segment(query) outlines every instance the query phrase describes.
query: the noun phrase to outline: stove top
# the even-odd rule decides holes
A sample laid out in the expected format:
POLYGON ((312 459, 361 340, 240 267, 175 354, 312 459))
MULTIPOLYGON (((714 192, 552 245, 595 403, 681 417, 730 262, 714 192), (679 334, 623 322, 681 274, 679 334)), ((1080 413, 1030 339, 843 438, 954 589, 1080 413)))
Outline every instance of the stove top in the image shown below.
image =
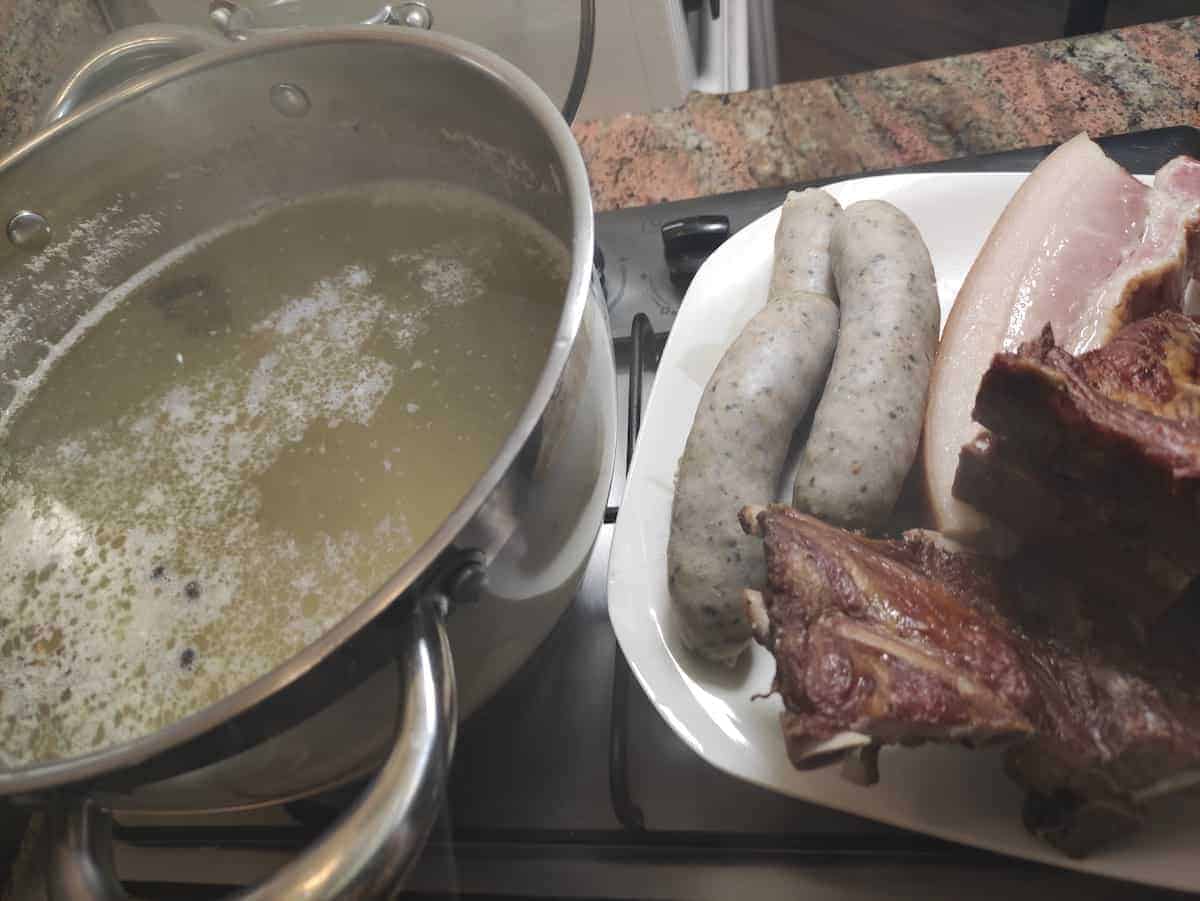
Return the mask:
MULTIPOLYGON (((962 897, 968 879, 972 896, 1054 898, 1070 893, 1095 898, 1147 898, 1149 890, 973 851, 776 795, 714 770, 678 739, 649 703, 625 665, 608 621, 605 588, 612 524, 624 486, 624 467, 618 467, 606 519, 579 595, 547 642, 519 674, 460 730, 446 809, 408 888, 410 897, 729 898, 740 892, 757 898, 962 897)), ((661 346, 682 299, 684 282, 671 274, 692 268, 714 244, 783 201, 784 189, 749 192, 601 214, 597 219, 598 244, 617 352, 619 392, 636 429, 661 346), (663 226, 669 223, 672 255, 664 257, 663 226)), ((355 794, 353 789, 256 814, 168 824, 125 823, 116 829, 118 869, 139 897, 216 897, 212 887, 254 882, 309 842, 355 794)), ((1200 152, 1200 133, 1190 129, 1169 129, 1109 140, 1106 150, 1133 171, 1151 171, 1172 155, 1200 152)), ((1046 153, 1042 148, 924 168, 944 170, 1028 170, 1046 153)), ((620 459, 626 459, 626 429, 621 429, 620 459)))

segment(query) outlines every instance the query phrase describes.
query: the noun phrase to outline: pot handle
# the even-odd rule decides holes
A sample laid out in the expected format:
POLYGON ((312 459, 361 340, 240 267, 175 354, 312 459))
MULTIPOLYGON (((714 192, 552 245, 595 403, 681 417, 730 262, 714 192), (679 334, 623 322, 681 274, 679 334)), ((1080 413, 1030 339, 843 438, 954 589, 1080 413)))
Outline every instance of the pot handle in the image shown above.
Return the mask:
MULTIPOLYGON (((578 46, 572 77, 561 112, 568 124, 572 123, 581 103, 592 63, 596 28, 595 0, 580 0, 580 20, 578 46)), ((387 3, 375 14, 360 23, 366 25, 400 25, 427 30, 433 26, 434 17, 429 0, 406 0, 406 2, 387 3)), ((210 22, 227 37, 234 40, 244 39, 249 36, 252 17, 243 5, 236 0, 212 0, 210 7, 210 22)))
MULTIPOLYGON (((284 866, 264 883, 236 897, 250 901, 287 898, 291 901, 388 898, 408 876, 439 813, 446 773, 453 749, 457 718, 453 668, 444 622, 447 599, 435 593, 420 599, 407 619, 399 664, 403 705, 395 745, 384 765, 354 805, 307 852, 284 866)), ((125 901, 128 897, 115 877, 112 853, 112 818, 89 799, 73 798, 57 805, 49 811, 49 894, 51 901, 125 901)))
POLYGON ((98 47, 58 88, 43 112, 40 124, 42 128, 48 127, 89 101, 151 71, 198 53, 227 46, 229 42, 218 34, 198 27, 162 25, 135 26, 119 30, 98 47))
MULTIPOLYGON (((235 2, 214 2, 211 19, 215 27, 211 30, 198 27, 161 24, 138 25, 120 29, 94 51, 60 86, 46 106, 40 120, 40 128, 45 129, 86 103, 142 75, 197 53, 220 49, 233 41, 246 39, 250 34, 238 26, 240 9, 235 2)), ((573 122, 583 96, 592 62, 595 34, 595 0, 580 0, 580 30, 576 62, 562 113, 568 123, 573 122)), ((407 24, 403 18, 394 18, 394 9, 388 4, 381 14, 363 24, 384 23, 407 24)), ((411 6, 428 10, 424 3, 415 3, 411 6)), ((415 27, 428 28, 428 24, 414 24, 415 27)))

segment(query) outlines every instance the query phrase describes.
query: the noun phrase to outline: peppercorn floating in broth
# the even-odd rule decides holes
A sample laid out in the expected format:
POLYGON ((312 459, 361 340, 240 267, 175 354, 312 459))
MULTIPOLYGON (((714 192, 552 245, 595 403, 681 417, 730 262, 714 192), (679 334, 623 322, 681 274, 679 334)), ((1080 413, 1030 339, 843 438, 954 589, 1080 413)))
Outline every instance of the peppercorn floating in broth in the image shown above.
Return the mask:
POLYGON ((50 354, 0 420, 0 761, 8 766, 69 757, 148 734, 248 684, 302 649, 366 599, 429 537, 487 468, 523 409, 549 352, 566 286, 569 259, 565 247, 532 220, 482 195, 442 184, 393 182, 276 207, 187 245, 125 284, 50 354))

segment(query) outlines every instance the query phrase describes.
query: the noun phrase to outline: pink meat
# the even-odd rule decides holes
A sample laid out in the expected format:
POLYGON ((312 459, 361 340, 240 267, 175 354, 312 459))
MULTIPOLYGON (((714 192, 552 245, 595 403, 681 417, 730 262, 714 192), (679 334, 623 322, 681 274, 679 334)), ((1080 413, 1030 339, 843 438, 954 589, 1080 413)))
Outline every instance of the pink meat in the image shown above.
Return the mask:
MULTIPOLYGON (((1200 160, 1184 156, 1180 156, 1171 160, 1155 173, 1154 188, 1172 195, 1186 205, 1190 206, 1194 209, 1200 206, 1200 160)), ((1194 280, 1200 270, 1200 229, 1193 220, 1189 223, 1188 244, 1189 274, 1194 280)), ((1196 290, 1197 286, 1190 283, 1189 291, 1196 290)))
POLYGON ((1195 200, 1200 197, 1200 161, 1186 156, 1180 156, 1173 159, 1159 169, 1154 178, 1154 188, 1171 194, 1186 200, 1195 200))
POLYGON ((992 303, 1010 307, 1004 319, 1003 349, 1012 352, 1050 322, 1057 336, 1076 329, 1079 322, 1088 319, 1116 272, 1138 245, 1148 218, 1151 190, 1109 159, 1089 140, 1074 157, 1081 164, 1069 174, 1073 177, 1040 194, 1041 207, 1025 212, 1030 218, 1020 223, 1019 243, 1023 263, 989 291, 986 285, 981 292, 992 303), (1001 292, 1009 292, 1009 302, 1001 292))
POLYGON ((1076 355, 1100 346, 1125 325, 1158 311, 1181 308, 1187 284, 1200 260, 1200 162, 1188 157, 1177 157, 1156 173, 1153 190, 1144 190, 1148 202, 1140 236, 1132 251, 1094 293, 1082 297, 1074 321, 1056 333, 1062 347, 1071 347, 1076 355))
POLYGON ((1100 345, 1126 323, 1164 309, 1181 309, 1191 270, 1200 256, 1200 162, 1186 158, 1176 159, 1160 170, 1153 189, 1137 180, 1110 159, 1085 135, 1079 135, 1055 151, 1030 175, 997 222, 964 283, 946 325, 932 379, 925 428, 924 456, 927 497, 938 529, 954 538, 997 551, 1005 550, 1010 538, 982 515, 951 495, 960 450, 980 432, 970 414, 981 377, 997 351, 1012 352, 1050 323, 1059 344, 1075 355, 1100 345))

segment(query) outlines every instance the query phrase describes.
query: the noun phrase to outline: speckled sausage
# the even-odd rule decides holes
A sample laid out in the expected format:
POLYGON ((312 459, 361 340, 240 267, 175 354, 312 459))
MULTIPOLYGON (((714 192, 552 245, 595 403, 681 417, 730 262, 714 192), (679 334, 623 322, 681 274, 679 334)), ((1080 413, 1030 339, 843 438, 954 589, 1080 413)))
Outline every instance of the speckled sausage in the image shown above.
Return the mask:
POLYGON ((842 212, 834 199, 820 190, 789 194, 776 235, 776 253, 767 305, 751 319, 726 352, 704 390, 678 469, 667 555, 669 588, 684 644, 702 656, 732 665, 750 641, 750 628, 743 609, 742 589, 763 584, 766 572, 761 545, 743 535, 737 515, 743 505, 768 502, 775 498, 793 431, 815 401, 827 374, 836 342, 839 312, 833 299, 828 247, 834 223, 842 212))
POLYGON ((781 299, 795 292, 806 292, 825 296, 836 301, 837 297, 830 254, 833 229, 842 214, 841 206, 830 194, 818 189, 809 189, 799 192, 790 192, 785 200, 775 237, 772 276, 768 292, 768 299, 781 299))
POLYGON ((834 275, 841 306, 841 325, 834 361, 797 472, 794 489, 794 506, 842 527, 870 529, 881 525, 892 511, 917 451, 933 360, 937 349, 940 311, 930 255, 915 225, 899 210, 883 201, 864 201, 850 206, 834 229, 831 248, 834 275))

